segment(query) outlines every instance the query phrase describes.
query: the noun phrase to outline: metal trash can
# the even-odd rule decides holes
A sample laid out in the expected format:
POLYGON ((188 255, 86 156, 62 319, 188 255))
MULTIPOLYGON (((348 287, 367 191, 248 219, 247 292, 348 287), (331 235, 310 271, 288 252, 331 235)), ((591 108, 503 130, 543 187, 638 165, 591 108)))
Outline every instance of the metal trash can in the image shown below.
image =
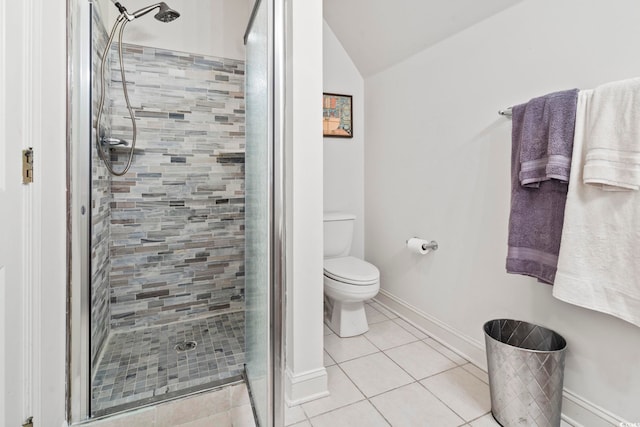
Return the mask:
POLYGON ((564 338, 552 330, 526 322, 508 319, 495 319, 484 324, 492 411, 493 417, 504 427, 520 426, 560 427, 566 342, 564 338))

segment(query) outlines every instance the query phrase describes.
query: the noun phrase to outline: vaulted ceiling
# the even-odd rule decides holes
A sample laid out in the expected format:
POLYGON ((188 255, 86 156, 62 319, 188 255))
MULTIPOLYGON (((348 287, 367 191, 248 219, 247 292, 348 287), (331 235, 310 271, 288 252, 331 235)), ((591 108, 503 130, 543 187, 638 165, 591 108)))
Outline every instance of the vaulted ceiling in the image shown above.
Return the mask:
POLYGON ((324 17, 330 27, 340 41, 363 76, 367 77, 393 65, 448 37, 469 27, 523 0, 353 0, 323 0, 324 17))

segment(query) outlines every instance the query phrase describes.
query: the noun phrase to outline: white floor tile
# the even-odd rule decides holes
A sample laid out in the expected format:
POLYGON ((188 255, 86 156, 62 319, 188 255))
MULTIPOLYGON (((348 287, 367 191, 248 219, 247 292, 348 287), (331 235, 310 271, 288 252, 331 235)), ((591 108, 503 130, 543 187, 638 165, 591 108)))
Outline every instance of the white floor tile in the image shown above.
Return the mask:
POLYGON ((242 383, 237 385, 232 386, 230 391, 231 395, 231 407, 243 406, 251 403, 250 400, 246 384, 242 383))
POLYGON ((389 317, 379 311, 371 306, 370 304, 365 304, 365 310, 367 321, 369 325, 383 321, 389 320, 389 317))
POLYGON ((413 382, 413 378, 404 371, 383 353, 380 352, 342 363, 340 366, 365 396, 370 397, 413 382))
POLYGON ((139 409, 132 413, 127 413, 110 417, 103 420, 91 422, 89 425, 92 427, 125 427, 137 425, 153 427, 159 426, 162 427, 163 423, 156 423, 156 408, 152 407, 139 409))
POLYGON ((424 339, 429 338, 428 335, 423 332, 408 322, 403 319, 399 318, 394 318, 393 321, 415 336, 419 339, 424 339))
POLYGON ((312 427, 311 423, 307 420, 306 420, 299 423, 292 425, 292 427, 312 427))
POLYGON ((289 426, 300 422, 306 420, 306 415, 303 410, 301 406, 298 405, 291 407, 285 404, 284 413, 285 422, 285 426, 289 426))
POLYGON ((489 413, 469 423, 472 427, 500 427, 500 425, 493 417, 491 413, 489 413))
POLYGON ((457 366, 454 362, 420 340, 412 343, 390 349, 385 351, 386 354, 412 376, 418 380, 434 375, 457 366))
POLYGON ((316 417, 310 420, 313 427, 388 427, 389 425, 369 401, 362 401, 316 417))
POLYGON ((369 325, 369 331, 363 335, 376 346, 382 350, 384 350, 419 340, 413 335, 391 320, 386 321, 369 325))
POLYGON ((462 365, 462 368, 466 370, 484 382, 488 384, 489 382, 488 376, 487 372, 486 372, 474 365, 470 363, 466 363, 468 364, 462 365))
POLYGON ((245 405, 237 407, 231 409, 231 421, 232 427, 256 427, 256 423, 254 419, 253 411, 251 405, 245 405))
POLYGON ((200 394, 173 402, 157 405, 157 420, 156 424, 160 426, 174 426, 207 417, 212 415, 229 411, 231 409, 230 392, 230 388, 223 388, 221 390, 200 394))
POLYGON ((468 363, 468 361, 459 355, 443 345, 431 338, 428 338, 422 341, 429 345, 444 355, 455 362, 456 364, 461 365, 468 363))
POLYGON ((324 351, 324 361, 323 365, 326 367, 334 365, 336 363, 326 351, 324 351))
POLYGON ((394 312, 386 308, 386 307, 379 303, 374 301, 370 303, 371 306, 382 313, 388 317, 392 319, 398 317, 394 312))
MULTIPOLYGON (((177 424, 166 424, 167 427, 208 427, 212 426, 221 427, 233 427, 234 425, 232 421, 230 412, 224 412, 215 415, 200 419, 196 420, 183 424, 175 425, 177 424)), ((127 424, 126 423, 127 427, 142 425, 146 427, 149 425, 145 424, 127 424)), ((165 425, 163 424, 156 424, 159 425, 165 425)))
POLYGON ((491 407, 489 389, 488 385, 480 380, 470 373, 459 367, 434 376, 421 381, 422 384, 459 415, 467 421, 473 420, 489 412, 491 407))
POLYGON ((418 383, 411 384, 371 398, 371 402, 381 413, 392 426, 413 427, 457 427, 465 422, 452 411, 448 408, 431 393, 418 383))
POLYGON ((318 415, 356 402, 364 399, 363 395, 353 383, 337 365, 335 365, 327 368, 328 380, 329 396, 314 400, 301 405, 306 415, 310 418, 318 415))
POLYGON ((380 350, 376 347, 362 335, 349 338, 341 338, 335 334, 324 336, 324 347, 335 362, 340 363, 352 359, 377 352, 380 350))

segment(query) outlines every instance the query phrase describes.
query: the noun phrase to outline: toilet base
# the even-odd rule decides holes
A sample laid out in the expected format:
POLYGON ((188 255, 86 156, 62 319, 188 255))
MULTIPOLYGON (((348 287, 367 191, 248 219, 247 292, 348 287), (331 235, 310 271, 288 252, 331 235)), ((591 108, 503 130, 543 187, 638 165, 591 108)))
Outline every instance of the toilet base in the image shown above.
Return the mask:
POLYGON ((335 300, 331 298, 326 298, 331 305, 325 314, 325 319, 328 326, 334 333, 343 338, 361 335, 369 330, 363 301, 355 302, 343 302, 335 300))

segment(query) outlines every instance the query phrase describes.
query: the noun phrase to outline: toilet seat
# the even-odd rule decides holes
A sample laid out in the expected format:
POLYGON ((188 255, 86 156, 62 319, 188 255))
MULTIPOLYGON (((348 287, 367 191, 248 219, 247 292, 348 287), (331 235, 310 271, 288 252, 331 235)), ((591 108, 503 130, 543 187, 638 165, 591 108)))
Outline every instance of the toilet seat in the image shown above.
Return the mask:
POLYGON ((373 285, 379 281, 379 270, 373 265, 360 259, 349 256, 346 257, 328 258, 324 260, 324 275, 334 280, 352 285, 361 286, 373 285))

